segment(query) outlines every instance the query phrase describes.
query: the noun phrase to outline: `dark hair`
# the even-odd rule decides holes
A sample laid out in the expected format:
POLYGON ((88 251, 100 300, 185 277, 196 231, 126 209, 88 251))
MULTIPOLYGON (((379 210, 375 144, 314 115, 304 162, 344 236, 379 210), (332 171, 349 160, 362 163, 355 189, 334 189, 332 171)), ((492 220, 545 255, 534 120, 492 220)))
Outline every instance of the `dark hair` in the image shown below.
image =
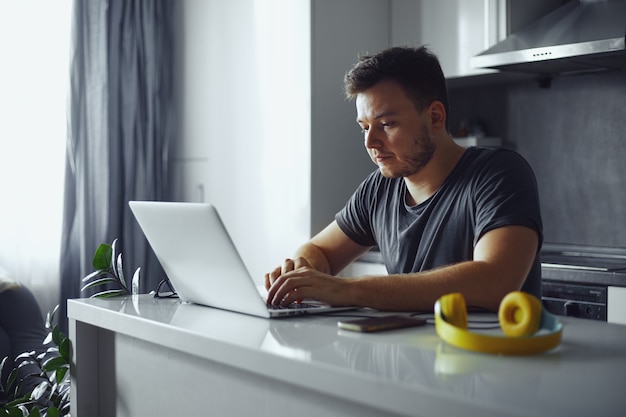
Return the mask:
POLYGON ((414 103, 418 111, 423 111, 434 101, 439 101, 443 103, 446 113, 449 114, 446 82, 438 58, 424 46, 418 48, 402 47, 393 47, 382 51, 372 56, 362 56, 349 72, 344 76, 344 86, 346 97, 351 100, 358 94, 367 90, 383 80, 391 80, 397 82, 404 90, 407 95, 414 103))

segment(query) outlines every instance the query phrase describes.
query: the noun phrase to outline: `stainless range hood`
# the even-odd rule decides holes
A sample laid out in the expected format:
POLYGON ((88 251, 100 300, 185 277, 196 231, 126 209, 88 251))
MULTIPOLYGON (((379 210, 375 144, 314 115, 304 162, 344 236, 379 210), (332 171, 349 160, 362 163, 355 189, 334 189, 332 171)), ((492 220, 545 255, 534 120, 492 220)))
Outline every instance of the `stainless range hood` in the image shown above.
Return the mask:
POLYGON ((626 26, 626 0, 575 0, 568 3, 506 38, 506 39, 480 54, 471 58, 470 64, 476 68, 492 68, 502 70, 549 75, 560 73, 586 71, 604 69, 626 69, 626 50, 625 46, 626 26))

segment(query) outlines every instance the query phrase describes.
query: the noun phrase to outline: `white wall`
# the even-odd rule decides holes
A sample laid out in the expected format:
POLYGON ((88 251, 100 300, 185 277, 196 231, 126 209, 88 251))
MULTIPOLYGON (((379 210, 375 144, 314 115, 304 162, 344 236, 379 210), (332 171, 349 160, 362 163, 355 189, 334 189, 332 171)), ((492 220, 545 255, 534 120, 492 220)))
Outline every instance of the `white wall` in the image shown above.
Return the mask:
POLYGON ((370 160, 364 147, 361 131, 356 121, 355 103, 345 100, 343 92, 343 77, 362 54, 372 54, 388 47, 390 43, 390 13, 391 5, 388 0, 313 0, 312 5, 312 117, 312 133, 311 154, 312 164, 311 203, 311 233, 316 233, 333 220, 336 212, 340 210, 362 180, 377 167, 370 160))
POLYGON ((174 174, 175 199, 183 201, 206 201, 216 205, 251 273, 261 282, 263 274, 280 262, 309 237, 308 220, 310 216, 310 54, 310 1, 276 0, 187 0, 177 3, 178 20, 176 37, 179 104, 181 118, 180 135, 174 149, 174 174))
POLYGON ((360 54, 377 52, 389 46, 391 0, 187 0, 178 4, 177 47, 179 51, 179 107, 182 117, 179 140, 176 144, 174 182, 177 200, 212 202, 217 206, 252 274, 262 280, 262 274, 277 265, 313 234, 329 223, 365 176, 375 169, 364 149, 353 103, 346 101, 343 95, 343 77, 360 54))

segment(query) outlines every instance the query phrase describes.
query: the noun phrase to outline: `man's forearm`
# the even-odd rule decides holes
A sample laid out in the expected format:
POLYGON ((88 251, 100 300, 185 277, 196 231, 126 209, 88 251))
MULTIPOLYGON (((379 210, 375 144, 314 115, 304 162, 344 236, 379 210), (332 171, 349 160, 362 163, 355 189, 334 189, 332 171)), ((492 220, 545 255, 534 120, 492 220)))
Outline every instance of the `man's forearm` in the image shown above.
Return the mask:
POLYGON ((328 274, 333 274, 328 260, 326 256, 322 250, 319 247, 309 242, 300 247, 296 252, 295 257, 301 257, 307 260, 310 265, 315 269, 321 272, 328 274))
POLYGON ((501 298, 510 291, 519 290, 518 282, 505 280, 492 266, 483 262, 469 261, 458 264, 424 272, 382 276, 370 276, 349 280, 346 287, 347 295, 355 305, 363 305, 382 310, 413 311, 432 311, 435 302, 440 296, 452 292, 460 292, 464 294, 468 305, 484 307, 497 312, 501 298))
POLYGON ((507 293, 521 288, 532 267, 538 245, 538 236, 534 230, 521 226, 509 226, 492 230, 484 235, 476 245, 473 256, 474 260, 459 263, 423 272, 388 276, 366 278, 354 281, 348 291, 349 297, 355 297, 353 301, 358 305, 365 305, 383 310, 387 309, 409 311, 431 310, 436 300, 442 295, 453 292, 462 292, 468 306, 478 306, 497 311, 500 301, 507 293))

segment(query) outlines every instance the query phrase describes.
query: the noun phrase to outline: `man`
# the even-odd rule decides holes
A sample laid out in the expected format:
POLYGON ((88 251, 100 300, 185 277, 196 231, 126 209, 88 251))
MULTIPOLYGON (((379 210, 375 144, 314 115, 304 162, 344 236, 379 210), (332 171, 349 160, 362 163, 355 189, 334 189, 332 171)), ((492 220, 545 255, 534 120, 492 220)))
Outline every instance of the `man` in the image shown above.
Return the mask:
POLYGON ((357 122, 362 129, 365 147, 378 169, 367 177, 332 223, 299 249, 294 257, 265 276, 269 305, 284 305, 309 297, 335 305, 365 306, 383 310, 412 311, 429 311, 440 296, 453 292, 462 292, 468 305, 497 310, 501 300, 508 292, 522 289, 539 297, 540 287, 540 270, 539 251, 542 239, 542 227, 536 182, 530 166, 515 152, 505 149, 462 148, 453 141, 447 125, 448 106, 445 80, 437 58, 424 47, 416 49, 395 47, 361 59, 345 77, 345 94, 356 102, 357 122), (333 276, 374 246, 378 246, 389 275, 346 279, 333 276))

